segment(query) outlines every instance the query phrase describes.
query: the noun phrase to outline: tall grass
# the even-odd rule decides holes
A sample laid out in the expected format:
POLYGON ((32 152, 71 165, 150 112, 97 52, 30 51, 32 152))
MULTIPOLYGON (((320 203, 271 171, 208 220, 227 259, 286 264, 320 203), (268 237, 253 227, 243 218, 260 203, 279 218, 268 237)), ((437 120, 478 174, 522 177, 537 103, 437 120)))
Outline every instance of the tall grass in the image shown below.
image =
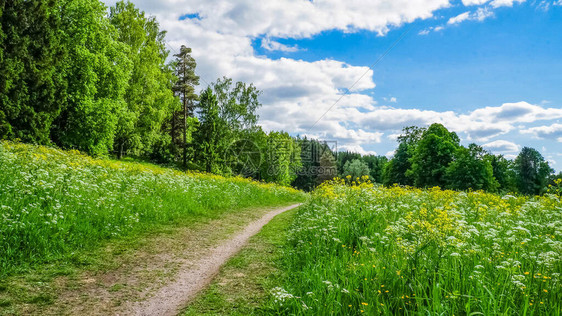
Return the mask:
POLYGON ((302 199, 303 194, 290 188, 255 182, 240 178, 226 178, 205 174, 188 174, 175 170, 161 168, 147 164, 127 163, 88 157, 76 152, 69 152, 43 147, 0 141, 0 278, 40 263, 70 259, 84 249, 91 249, 107 239, 138 233, 159 224, 178 223, 204 217, 216 217, 223 211, 261 205, 274 205, 302 199))
POLYGON ((288 276, 284 286, 273 289, 269 307, 274 314, 333 315, 388 314, 423 315, 560 315, 562 306, 562 204, 559 195, 553 194, 532 198, 493 195, 480 192, 463 193, 433 189, 427 190, 375 187, 369 184, 345 186, 340 180, 323 185, 314 192, 312 198, 299 212, 292 227, 283 263, 288 276))

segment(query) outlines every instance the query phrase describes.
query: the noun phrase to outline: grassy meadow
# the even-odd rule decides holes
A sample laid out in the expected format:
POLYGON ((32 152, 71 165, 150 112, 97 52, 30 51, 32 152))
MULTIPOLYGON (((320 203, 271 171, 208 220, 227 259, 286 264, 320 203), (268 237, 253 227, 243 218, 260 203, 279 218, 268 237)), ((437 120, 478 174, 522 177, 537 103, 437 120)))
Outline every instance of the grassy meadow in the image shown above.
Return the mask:
POLYGON ((225 212, 248 207, 280 205, 304 199, 304 194, 291 188, 251 181, 243 178, 225 178, 211 174, 187 173, 146 164, 92 158, 75 151, 64 151, 45 147, 9 142, 0 142, 0 277, 16 274, 44 263, 71 262, 79 259, 82 251, 94 249, 109 239, 141 234, 159 225, 188 223, 203 218, 214 218, 225 212))
POLYGON ((282 264, 286 276, 280 286, 271 289, 267 309, 269 314, 300 315, 371 315, 375 314, 430 315, 561 315, 562 309, 562 207, 559 188, 551 188, 551 193, 541 197, 502 196, 480 192, 465 192, 444 191, 437 188, 426 190, 399 187, 385 188, 366 183, 356 183, 352 186, 345 185, 343 180, 335 180, 319 186, 310 199, 297 213, 284 249, 282 264))

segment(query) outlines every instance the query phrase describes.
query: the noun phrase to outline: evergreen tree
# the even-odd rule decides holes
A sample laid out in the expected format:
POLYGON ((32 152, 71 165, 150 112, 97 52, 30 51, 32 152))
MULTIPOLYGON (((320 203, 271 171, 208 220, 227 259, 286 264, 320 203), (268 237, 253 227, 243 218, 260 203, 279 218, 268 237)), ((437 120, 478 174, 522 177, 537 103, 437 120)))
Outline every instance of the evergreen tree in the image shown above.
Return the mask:
POLYGON ((318 171, 316 179, 316 185, 319 185, 326 181, 334 179, 338 175, 337 171, 337 167, 336 160, 333 153, 329 150, 325 150, 320 157, 318 171))
MULTIPOLYGON (((191 56, 192 51, 191 48, 182 45, 178 54, 174 55, 176 57, 175 66, 175 73, 177 80, 173 89, 176 95, 179 96, 181 103, 181 109, 178 111, 174 111, 171 123, 171 128, 172 142, 182 148, 182 160, 184 167, 187 165, 188 157, 188 146, 190 142, 189 135, 198 123, 194 118, 196 105, 195 102, 199 99, 194 89, 199 83, 199 77, 195 73, 196 63, 195 59, 191 56)), ((210 106, 210 104, 203 104, 204 108, 210 106)), ((216 97, 213 93, 213 97, 216 102, 216 97)), ((208 111, 211 109, 207 108, 203 111, 208 111)), ((208 114, 211 112, 204 112, 208 114)))
POLYGON ((411 145, 408 145, 405 141, 399 144, 393 158, 384 166, 383 171, 383 185, 389 186, 395 184, 406 185, 410 186, 414 185, 412 177, 407 172, 411 167, 411 156, 410 151, 411 145))
POLYGON ((337 175, 331 167, 332 160, 329 158, 334 156, 328 145, 313 139, 307 139, 306 137, 302 139, 298 138, 296 140, 300 147, 300 155, 301 167, 295 171, 297 175, 292 185, 299 189, 307 191, 311 191, 319 184, 318 182, 333 178, 337 175), (323 168, 320 167, 322 158, 326 154, 323 163, 323 168), (329 174, 324 177, 324 167, 329 174))
POLYGON ((222 157, 225 153, 228 140, 226 137, 227 133, 227 123, 219 116, 219 108, 217 99, 210 87, 201 93, 200 97, 199 108, 200 127, 195 134, 197 150, 195 151, 196 159, 202 166, 206 172, 219 173, 223 173, 222 157))
POLYGON ((0 138, 12 139, 17 138, 27 142, 46 144, 50 143, 50 131, 52 123, 65 105, 66 97, 66 90, 63 71, 61 71, 65 61, 66 51, 62 36, 60 10, 62 3, 56 0, 11 0, 0 2, 0 138))

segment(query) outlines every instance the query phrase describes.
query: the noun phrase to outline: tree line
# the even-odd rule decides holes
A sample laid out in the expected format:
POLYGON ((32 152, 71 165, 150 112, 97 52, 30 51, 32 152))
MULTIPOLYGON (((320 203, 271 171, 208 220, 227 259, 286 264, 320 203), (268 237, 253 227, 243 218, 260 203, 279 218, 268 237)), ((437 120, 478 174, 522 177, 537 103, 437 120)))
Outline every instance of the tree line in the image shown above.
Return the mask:
POLYGON ((336 176, 351 179, 367 176, 372 181, 387 185, 397 184, 424 187, 438 186, 458 190, 485 190, 495 192, 543 193, 553 177, 552 170, 536 150, 525 147, 514 161, 490 154, 477 145, 461 146, 459 137, 438 123, 427 128, 407 127, 398 139, 399 144, 393 158, 337 151, 327 143, 316 140, 291 136, 285 132, 265 132, 257 123, 260 91, 253 85, 223 77, 210 84, 198 94, 200 79, 196 73, 197 64, 186 44, 171 56, 165 41, 166 33, 155 18, 146 14, 129 1, 119 1, 109 9, 99 0, 8 0, 0 3, 0 139, 14 140, 78 150, 96 156, 130 157, 224 175, 239 175, 309 190, 336 176))
POLYGON ((501 155, 494 155, 475 143, 463 147, 457 134, 449 131, 442 124, 434 124, 428 127, 406 127, 398 138, 398 147, 390 160, 383 156, 362 155, 349 152, 333 153, 332 165, 336 170, 339 177, 353 181, 366 176, 372 181, 389 186, 396 184, 423 188, 438 187, 455 190, 480 190, 499 193, 518 193, 528 195, 539 195, 547 192, 549 185, 553 185, 557 179, 562 179, 562 173, 555 175, 553 170, 538 151, 532 148, 524 147, 514 161, 510 160, 501 155))

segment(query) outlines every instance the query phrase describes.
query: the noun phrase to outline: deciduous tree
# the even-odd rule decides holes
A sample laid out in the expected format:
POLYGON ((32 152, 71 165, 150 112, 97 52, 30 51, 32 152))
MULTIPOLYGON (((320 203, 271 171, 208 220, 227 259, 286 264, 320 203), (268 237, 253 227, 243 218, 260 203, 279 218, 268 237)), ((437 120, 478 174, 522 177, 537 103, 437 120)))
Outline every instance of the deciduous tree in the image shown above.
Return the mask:
POLYGON ((449 132, 442 124, 432 124, 428 129, 424 131, 416 146, 414 154, 411 159, 412 167, 408 172, 414 179, 416 187, 429 187, 436 186, 445 187, 446 183, 445 175, 447 167, 453 160, 454 155, 459 145, 460 140, 455 132, 449 132))
POLYGON ((537 195, 546 192, 549 176, 554 172, 553 170, 544 159, 542 155, 537 150, 528 147, 524 147, 514 162, 514 169, 516 174, 517 184, 520 193, 531 195, 537 195))

